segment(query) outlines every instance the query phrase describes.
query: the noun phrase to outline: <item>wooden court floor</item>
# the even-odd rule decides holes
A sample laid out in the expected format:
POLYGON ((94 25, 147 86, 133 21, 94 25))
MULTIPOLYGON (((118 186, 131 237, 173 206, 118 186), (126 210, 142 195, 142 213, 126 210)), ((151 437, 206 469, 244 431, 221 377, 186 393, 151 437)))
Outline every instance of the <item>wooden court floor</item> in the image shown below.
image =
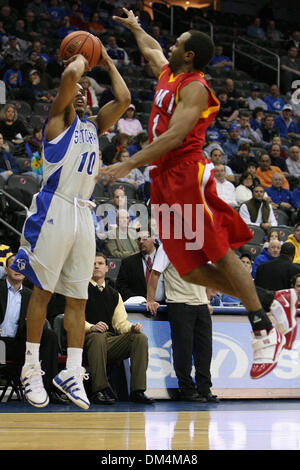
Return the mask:
POLYGON ((155 450, 300 450, 300 411, 299 400, 225 400, 217 404, 186 404, 162 401, 149 408, 141 405, 118 404, 111 407, 92 406, 89 411, 78 410, 72 405, 65 407, 50 405, 41 411, 33 408, 26 404, 0 404, 0 450, 155 450))

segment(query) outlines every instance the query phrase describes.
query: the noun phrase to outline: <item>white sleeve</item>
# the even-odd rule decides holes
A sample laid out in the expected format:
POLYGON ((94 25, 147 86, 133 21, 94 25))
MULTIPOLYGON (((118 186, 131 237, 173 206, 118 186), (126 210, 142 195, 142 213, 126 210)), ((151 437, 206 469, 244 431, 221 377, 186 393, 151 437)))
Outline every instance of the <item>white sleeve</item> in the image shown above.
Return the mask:
POLYGON ((152 268, 154 270, 158 272, 163 273, 164 271, 168 266, 170 262, 167 255, 164 250, 162 245, 161 244, 157 250, 152 268))
POLYGON ((253 222, 251 222, 250 215, 247 207, 246 204, 242 204, 240 207, 239 213, 242 218, 245 222, 247 224, 253 224, 253 222))

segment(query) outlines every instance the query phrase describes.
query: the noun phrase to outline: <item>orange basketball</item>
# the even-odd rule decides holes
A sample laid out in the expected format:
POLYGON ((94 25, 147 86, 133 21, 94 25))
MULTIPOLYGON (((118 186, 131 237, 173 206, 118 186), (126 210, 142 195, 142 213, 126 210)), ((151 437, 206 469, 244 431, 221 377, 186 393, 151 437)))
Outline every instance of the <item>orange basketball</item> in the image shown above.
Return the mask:
POLYGON ((62 60, 66 60, 73 56, 77 54, 82 54, 88 61, 91 68, 95 67, 98 63, 101 57, 102 51, 102 45, 100 40, 95 36, 88 32, 84 31, 76 31, 69 34, 65 37, 61 43, 60 48, 60 56, 62 60))

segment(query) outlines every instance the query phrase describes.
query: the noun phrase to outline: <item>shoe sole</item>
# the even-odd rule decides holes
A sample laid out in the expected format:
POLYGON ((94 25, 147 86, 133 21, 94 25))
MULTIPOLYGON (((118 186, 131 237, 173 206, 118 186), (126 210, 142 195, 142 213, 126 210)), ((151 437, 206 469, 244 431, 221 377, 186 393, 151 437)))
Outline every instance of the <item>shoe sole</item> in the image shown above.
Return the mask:
POLYGON ((47 397, 47 400, 45 402, 41 403, 37 403, 30 400, 26 395, 27 394, 24 394, 26 401, 30 404, 35 407, 40 408, 47 406, 49 403, 49 397, 47 397))
MULTIPOLYGON (((295 307, 295 313, 291 315, 291 307, 290 310, 290 314, 289 323, 293 324, 293 317, 295 317, 295 326, 291 326, 291 328, 288 332, 284 333, 285 332, 281 331, 281 326, 277 324, 275 317, 274 316, 274 321, 277 329, 281 334, 285 336, 286 342, 284 346, 285 349, 290 350, 292 349, 292 346, 296 338, 297 330, 297 308, 298 306, 297 304, 295 307)), ((296 301, 298 303, 298 296, 294 289, 291 289, 290 298, 290 302, 291 306, 296 304, 296 301)))
POLYGON ((90 405, 81 401, 80 402, 76 400, 73 396, 64 390, 60 385, 56 383, 55 378, 52 381, 55 386, 61 391, 76 405, 81 408, 86 410, 90 408, 89 407, 90 405))
POLYGON ((271 372, 276 366, 278 362, 280 354, 285 345, 285 339, 284 335, 282 335, 277 331, 278 333, 281 337, 281 342, 279 346, 278 347, 275 359, 273 363, 270 363, 269 367, 263 370, 261 374, 254 376, 251 375, 251 370, 250 373, 250 378, 254 380, 259 379, 265 376, 271 372))

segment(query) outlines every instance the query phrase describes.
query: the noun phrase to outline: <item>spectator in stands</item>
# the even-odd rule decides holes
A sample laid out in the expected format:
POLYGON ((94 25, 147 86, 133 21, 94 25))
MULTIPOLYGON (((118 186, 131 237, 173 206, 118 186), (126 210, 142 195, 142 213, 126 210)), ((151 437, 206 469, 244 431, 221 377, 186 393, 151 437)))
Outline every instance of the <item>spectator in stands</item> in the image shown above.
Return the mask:
MULTIPOLYGON (((279 167, 271 165, 271 157, 267 154, 263 154, 260 156, 259 161, 259 166, 256 171, 256 177, 257 177, 264 188, 271 187, 272 185, 272 175, 275 173, 283 173, 279 167)), ((285 189, 289 189, 289 184, 287 180, 284 175, 284 179, 283 188, 285 189)))
POLYGON ((275 144, 279 145, 281 150, 280 151, 280 156, 286 160, 287 159, 287 155, 286 151, 288 151, 288 146, 282 144, 282 140, 280 136, 278 135, 279 136, 274 136, 272 140, 272 145, 275 144))
MULTIPOLYGON (((146 303, 147 291, 147 283, 149 279, 156 253, 158 245, 155 240, 154 236, 151 236, 150 231, 141 231, 139 234, 137 241, 138 241, 139 253, 130 256, 122 260, 116 283, 116 287, 124 302, 133 297, 141 297, 144 299, 138 299, 140 304, 142 302, 146 303)), ((155 296, 155 301, 162 302, 164 298, 164 292, 163 275, 159 279, 155 296)))
POLYGON ((284 181, 284 177, 282 173, 274 173, 272 176, 272 187, 266 188, 266 192, 271 199, 271 204, 273 209, 279 209, 285 212, 290 218, 291 224, 295 223, 293 216, 295 211, 293 205, 292 194, 290 190, 282 188, 284 181))
POLYGON ((273 137, 277 136, 279 135, 279 131, 274 126, 274 116, 270 114, 266 115, 261 127, 255 130, 260 137, 260 145, 262 145, 266 148, 267 148, 271 145, 273 137))
POLYGON ((269 40, 276 41, 281 41, 283 38, 283 34, 277 29, 276 28, 276 24, 274 20, 275 19, 269 19, 267 23, 267 28, 266 33, 269 40))
POLYGON ((8 93, 8 97, 12 99, 16 98, 16 94, 19 88, 21 87, 22 83, 22 75, 20 71, 20 64, 18 61, 14 60, 11 65, 11 68, 9 69, 4 73, 3 80, 6 86, 6 89, 8 93))
POLYGON ((251 111, 255 110, 255 108, 262 108, 263 110, 267 110, 267 105, 259 96, 260 91, 260 87, 257 85, 253 85, 251 88, 250 92, 250 96, 246 99, 246 101, 248 104, 248 106, 251 111))
POLYGON ((105 281, 105 276, 108 270, 106 257, 101 253, 96 253, 93 276, 88 289, 88 298, 85 311, 85 332, 84 353, 87 358, 92 382, 92 393, 91 402, 97 404, 112 404, 116 401, 111 395, 106 369, 108 364, 130 358, 130 369, 131 373, 130 386, 130 401, 145 404, 152 404, 153 400, 145 395, 146 386, 146 372, 148 364, 148 343, 147 338, 142 332, 142 327, 140 323, 132 323, 128 321, 126 311, 120 294, 105 281))
POLYGON ((103 163, 106 165, 110 165, 117 152, 118 152, 122 149, 127 149, 130 143, 131 138, 128 134, 124 133, 118 133, 112 137, 111 142, 104 146, 102 150, 102 155, 103 163))
POLYGON ((245 142, 247 142, 253 145, 261 143, 260 142, 260 138, 258 134, 258 133, 251 128, 250 121, 250 114, 245 111, 243 111, 240 115, 240 120, 239 135, 241 139, 245 142))
MULTIPOLYGON (((215 147, 211 146, 211 148, 209 158, 214 165, 215 166, 219 164, 222 164, 223 157, 224 151, 223 153, 222 147, 217 144, 216 143, 215 147)), ((234 183, 235 179, 232 169, 227 165, 224 165, 225 171, 225 176, 228 181, 232 183, 234 183)))
POLYGON ((117 131, 120 133, 125 133, 130 136, 135 136, 140 133, 143 132, 143 128, 140 121, 135 116, 135 105, 133 104, 132 103, 126 111, 122 118, 120 118, 117 124, 117 131))
POLYGON ((37 52, 38 58, 43 58, 47 65, 49 61, 49 56, 42 44, 40 40, 36 39, 35 41, 34 39, 32 46, 32 50, 34 50, 37 52))
POLYGON ((6 181, 13 174, 17 174, 21 173, 21 170, 19 165, 16 159, 11 153, 6 150, 4 146, 4 142, 2 134, 0 134, 0 176, 6 181))
POLYGON ((19 92, 19 98, 22 100, 27 101, 30 105, 33 110, 34 108, 34 104, 42 102, 50 102, 54 100, 54 95, 51 91, 45 90, 41 87, 41 82, 40 75, 37 69, 33 69, 29 74, 29 81, 25 81, 19 92))
POLYGON ((286 160, 282 157, 280 156, 281 150, 281 148, 279 144, 274 144, 273 142, 269 150, 269 155, 271 159, 271 165, 279 167, 286 177, 287 176, 289 175, 288 169, 286 164, 286 160))
POLYGON ((241 262, 242 262, 247 270, 251 273, 252 273, 252 267, 253 263, 251 253, 247 252, 245 252, 241 254, 240 257, 241 262))
POLYGON ((74 31, 78 30, 78 27, 74 25, 71 25, 70 20, 70 16, 66 15, 61 19, 60 24, 56 31, 57 36, 61 39, 63 39, 69 34, 74 31))
POLYGON ((137 152, 147 145, 149 143, 148 138, 148 136, 146 132, 142 132, 138 134, 137 134, 135 138, 133 143, 127 147, 127 151, 128 151, 130 156, 134 155, 137 152))
POLYGON ((284 94, 290 91, 292 83, 295 80, 300 76, 300 62, 298 56, 298 48, 292 45, 288 50, 288 55, 281 58, 281 76, 280 74, 281 82, 281 87, 284 94))
MULTIPOLYGON (((142 172, 139 169, 135 168, 125 177, 117 179, 118 182, 122 181, 131 184, 136 188, 145 182, 142 172)), ((130 158, 129 151, 128 153, 127 149, 121 149, 116 155, 113 160, 113 163, 116 163, 125 161, 130 158)))
POLYGON ((206 139, 207 143, 216 142, 222 144, 225 142, 225 138, 224 136, 217 125, 216 124, 216 120, 213 120, 209 127, 207 128, 206 133, 206 139))
POLYGON ((252 276, 255 281, 256 276, 257 268, 262 264, 275 259, 279 257, 281 248, 281 244, 279 240, 271 240, 268 247, 263 249, 261 253, 256 257, 253 263, 252 270, 252 276))
POLYGON ((230 160, 237 153, 239 149, 239 147, 242 142, 242 140, 239 135, 239 126, 235 124, 232 124, 228 129, 228 137, 223 147, 225 152, 230 160))
POLYGON ((261 26, 261 19, 258 17, 256 17, 251 25, 248 26, 247 31, 247 36, 252 39, 257 39, 261 41, 266 41, 267 39, 267 37, 264 31, 261 26))
POLYGON ((300 32, 298 29, 293 31, 289 40, 286 47, 288 49, 293 46, 299 49, 300 45, 300 32))
POLYGON ((23 80, 28 80, 30 71, 37 68, 37 66, 36 64, 38 60, 38 55, 36 51, 35 50, 31 50, 29 53, 29 55, 25 62, 21 63, 20 68, 23 80))
MULTIPOLYGON (((109 202, 109 208, 105 208, 106 215, 103 214, 99 215, 99 211, 97 211, 97 215, 99 219, 99 234, 103 233, 117 226, 116 218, 117 214, 120 209, 127 209, 127 202, 125 193, 123 189, 118 188, 114 190, 113 195, 112 201, 109 202)), ((129 207, 130 223, 132 223, 136 217, 133 213, 129 207)))
POLYGON ((168 50, 168 46, 167 42, 165 38, 161 36, 161 31, 159 26, 157 25, 153 25, 152 28, 151 36, 159 43, 162 49, 165 56, 167 56, 168 50))
POLYGON ((225 91, 226 90, 228 97, 229 100, 233 99, 234 100, 238 101, 241 107, 243 105, 245 100, 244 97, 240 96, 239 95, 239 94, 235 88, 235 84, 232 78, 226 78, 224 86, 225 91))
POLYGON ((281 247, 279 256, 274 259, 259 265, 256 271, 255 282, 256 286, 273 291, 278 290, 289 289, 291 286, 291 281, 294 276, 298 274, 300 275, 300 267, 293 263, 293 260, 295 256, 295 246, 289 242, 285 242, 281 247))
MULTIPOLYGON (((21 364, 24 362, 24 356, 26 341, 26 316, 27 308, 31 295, 31 290, 23 285, 24 276, 13 271, 10 267, 15 259, 15 255, 13 253, 6 261, 6 279, 0 281, 0 295, 1 299, 0 306, 0 339, 5 342, 6 348, 6 359, 21 364)), ((45 373, 43 377, 44 385, 49 395, 50 403, 63 404, 67 404, 68 402, 64 395, 54 391, 52 380, 58 372, 58 339, 56 334, 46 321, 42 332, 40 354, 42 366, 45 373)))
POLYGON ((217 396, 212 394, 210 390, 212 385, 210 371, 212 355, 212 324, 205 287, 190 284, 184 281, 170 262, 161 245, 158 249, 156 257, 147 287, 147 301, 146 308, 152 315, 156 315, 159 304, 153 300, 160 274, 163 273, 168 311, 168 319, 170 323, 174 366, 179 388, 179 398, 184 401, 195 402, 219 402, 217 396), (195 384, 191 376, 193 358, 195 367, 195 384), (182 323, 182 315, 185 311, 185 321, 182 323))
POLYGON ((24 139, 25 137, 30 135, 30 133, 27 129, 22 120, 18 118, 18 114, 15 105, 11 104, 7 104, 0 110, 0 132, 2 135, 4 140, 11 142, 14 144, 22 143, 22 139, 19 139, 19 135, 24 139))
POLYGON ((214 66, 220 68, 221 68, 226 71, 230 71, 232 68, 232 64, 233 66, 231 59, 227 56, 223 54, 223 47, 220 45, 216 45, 215 48, 215 54, 213 58, 209 64, 210 66, 214 66))
POLYGON ((83 88, 87 99, 87 105, 89 110, 91 111, 91 108, 96 107, 98 107, 98 100, 95 92, 91 84, 90 80, 88 76, 83 76, 79 81, 83 88))
MULTIPOLYGON (((256 131, 261 128, 264 122, 265 117, 265 113, 264 109, 260 107, 257 107, 253 110, 252 115, 252 116, 250 120, 250 125, 253 130, 256 131)), ((260 144, 261 142, 261 134, 259 133, 257 133, 260 139, 260 144)))
MULTIPOLYGON (((38 71, 40 79, 40 85, 42 89, 46 91, 55 89, 55 83, 51 76, 47 71, 47 66, 46 62, 43 57, 39 57, 36 62, 36 68, 38 71)), ((53 94, 55 93, 54 91, 53 94)))
POLYGON ((252 191, 254 187, 254 180, 252 175, 247 171, 245 171, 240 177, 238 186, 236 187, 235 194, 237 202, 239 206, 243 203, 251 199, 253 195, 252 191))
POLYGON ((280 136, 283 137, 296 137, 294 136, 300 137, 300 133, 299 124, 293 119, 292 118, 292 106, 288 104, 286 104, 282 109, 282 115, 280 115, 276 117, 274 122, 274 126, 278 131, 280 136))
POLYGON ((300 266, 300 222, 297 222, 294 227, 293 232, 293 233, 289 235, 286 241, 292 243, 295 247, 295 255, 293 261, 293 263, 299 264, 300 266))
POLYGON ((253 195, 251 199, 241 204, 239 211, 239 213, 243 219, 247 224, 257 225, 263 228, 265 230, 266 234, 270 228, 278 225, 278 224, 271 206, 264 198, 265 191, 264 186, 258 185, 253 188, 253 195))
POLYGON ((16 61, 20 62, 24 62, 26 58, 26 54, 24 50, 22 48, 16 36, 15 35, 13 36, 9 36, 8 41, 8 46, 4 48, 4 53, 6 54, 10 54, 13 58, 16 61))
POLYGON ((40 22, 34 12, 28 10, 25 15, 25 30, 26 32, 29 36, 31 41, 35 41, 34 40, 39 38, 42 31, 43 22, 40 22))
POLYGON ((46 5, 41 1, 43 0, 31 0, 26 7, 26 12, 30 11, 34 13, 35 17, 38 19, 48 19, 48 14, 46 5))
POLYGON ((286 158, 286 163, 288 170, 289 173, 297 177, 300 177, 300 151, 299 147, 295 145, 296 146, 291 146, 289 149, 289 155, 287 159, 286 158))
POLYGON ((229 165, 233 172, 234 173, 240 174, 244 173, 247 169, 250 162, 254 159, 256 164, 256 161, 254 155, 249 152, 251 152, 251 148, 249 143, 247 142, 241 142, 238 148, 238 150, 236 154, 230 159, 229 165))
POLYGON ((108 231, 105 242, 107 251, 110 256, 118 258, 125 258, 133 254, 138 252, 138 245, 136 240, 137 236, 137 233, 135 228, 129 226, 130 220, 130 216, 128 212, 124 209, 117 210, 116 221, 116 227, 108 231))
POLYGON ((226 175, 225 166, 220 163, 215 165, 214 170, 214 176, 216 183, 217 193, 220 198, 232 207, 237 207, 238 205, 235 194, 235 186, 231 182, 226 179, 226 175))
POLYGON ((26 140, 27 140, 25 146, 29 157, 32 157, 33 152, 41 152, 42 144, 42 124, 38 124, 34 127, 32 135, 29 136, 26 140))
POLYGON ((256 175, 256 171, 258 166, 258 164, 256 161, 256 159, 254 159, 248 163, 246 171, 250 173, 252 175, 254 182, 254 186, 261 184, 259 180, 256 175))
POLYGON ((281 240, 280 234, 278 230, 274 229, 271 228, 268 232, 267 234, 267 238, 263 245, 263 248, 267 248, 268 247, 271 240, 278 240, 282 243, 280 244, 284 243, 281 240))
POLYGON ((217 122, 220 122, 220 126, 223 127, 221 122, 219 121, 225 121, 229 123, 233 121, 238 120, 237 119, 239 115, 238 105, 236 101, 232 99, 229 100, 228 97, 227 91, 224 89, 222 89, 217 92, 220 103, 220 109, 218 114, 216 118, 217 122))
POLYGON ((271 84, 269 91, 271 93, 264 98, 264 102, 267 104, 267 108, 268 112, 277 113, 279 114, 282 110, 282 109, 285 104, 284 100, 279 96, 279 89, 277 85, 278 84, 271 84))
POLYGON ((91 16, 89 21, 86 26, 88 30, 88 31, 97 36, 100 37, 104 34, 105 34, 107 30, 105 28, 103 23, 102 23, 98 12, 93 12, 91 16))
POLYGON ((47 11, 49 18, 50 19, 52 24, 57 27, 61 18, 63 18, 66 13, 64 9, 65 8, 60 7, 57 0, 49 0, 47 11))
POLYGON ((116 37, 112 35, 110 35, 107 40, 107 48, 106 48, 108 55, 112 58, 115 65, 118 69, 122 66, 125 65, 129 65, 130 62, 129 59, 127 52, 122 48, 117 45, 116 37))

